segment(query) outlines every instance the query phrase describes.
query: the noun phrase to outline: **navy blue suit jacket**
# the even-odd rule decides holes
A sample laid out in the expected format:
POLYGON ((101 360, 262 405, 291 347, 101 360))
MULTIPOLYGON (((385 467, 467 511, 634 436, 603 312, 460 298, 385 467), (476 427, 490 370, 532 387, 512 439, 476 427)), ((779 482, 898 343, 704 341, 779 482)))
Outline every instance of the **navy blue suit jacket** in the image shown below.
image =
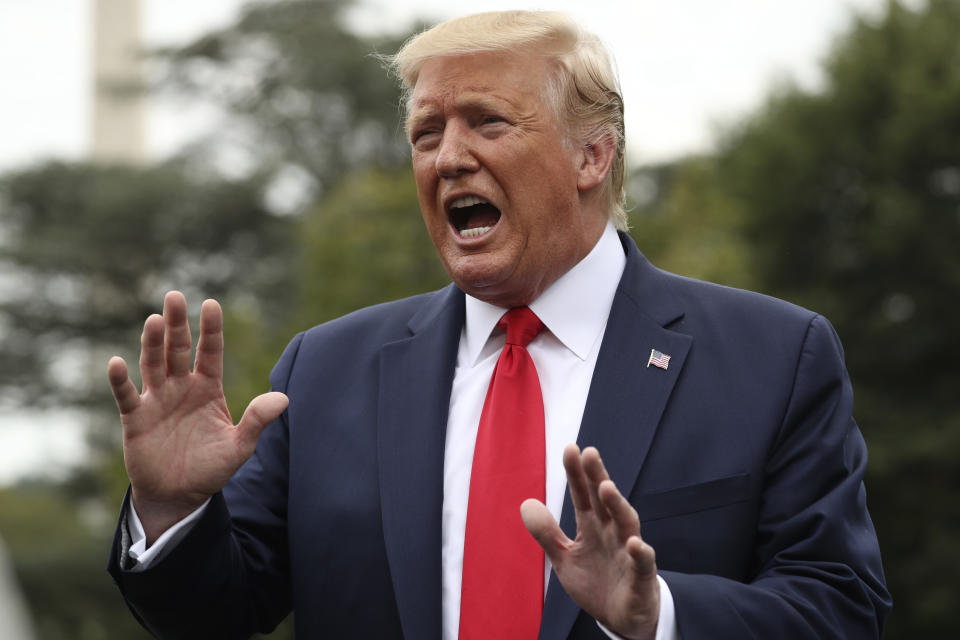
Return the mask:
MULTIPOLYGON (((661 574, 671 587, 682 638, 878 638, 889 605, 875 533, 867 512, 862 478, 866 461, 865 444, 852 418, 852 394, 837 336, 825 319, 801 308, 764 296, 687 279, 655 269, 622 234, 628 262, 614 300, 577 442, 598 447, 611 477, 640 513, 643 537, 655 548, 661 574), (671 356, 668 370, 646 366, 652 348, 671 356)), ((191 534, 155 567, 139 575, 119 569, 119 532, 109 567, 135 614, 160 638, 243 638, 258 629, 270 629, 293 608, 298 637, 438 639, 441 635, 441 511, 445 424, 464 309, 463 293, 451 286, 440 291, 364 309, 296 336, 270 376, 274 388, 290 395, 290 408, 261 437, 255 454, 211 504, 191 534)), ((595 624, 574 604, 551 575, 540 639, 603 637, 595 624)), ((573 538, 575 525, 568 495, 560 524, 573 538)))

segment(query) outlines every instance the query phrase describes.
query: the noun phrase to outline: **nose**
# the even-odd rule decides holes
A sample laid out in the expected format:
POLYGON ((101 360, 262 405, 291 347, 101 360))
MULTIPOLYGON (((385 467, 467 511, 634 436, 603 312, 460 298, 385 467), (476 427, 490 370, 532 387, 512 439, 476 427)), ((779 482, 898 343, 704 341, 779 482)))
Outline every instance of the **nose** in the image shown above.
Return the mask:
POLYGON ((479 163, 471 148, 469 132, 464 130, 460 125, 450 123, 445 127, 436 158, 436 169, 439 176, 447 178, 451 178, 461 174, 475 171, 479 169, 479 163))

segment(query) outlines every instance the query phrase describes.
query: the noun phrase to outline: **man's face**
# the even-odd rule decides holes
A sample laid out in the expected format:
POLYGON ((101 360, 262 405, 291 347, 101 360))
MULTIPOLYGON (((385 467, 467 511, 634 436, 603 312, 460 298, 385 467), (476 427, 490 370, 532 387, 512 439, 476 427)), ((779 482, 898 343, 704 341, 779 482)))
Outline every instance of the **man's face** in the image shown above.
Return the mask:
POLYGON ((602 232, 607 214, 595 206, 583 206, 577 182, 584 153, 565 138, 565 130, 545 98, 549 68, 545 57, 488 52, 461 56, 439 56, 425 62, 414 88, 407 125, 419 200, 426 227, 451 278, 468 294, 503 307, 527 305, 589 252, 602 232))

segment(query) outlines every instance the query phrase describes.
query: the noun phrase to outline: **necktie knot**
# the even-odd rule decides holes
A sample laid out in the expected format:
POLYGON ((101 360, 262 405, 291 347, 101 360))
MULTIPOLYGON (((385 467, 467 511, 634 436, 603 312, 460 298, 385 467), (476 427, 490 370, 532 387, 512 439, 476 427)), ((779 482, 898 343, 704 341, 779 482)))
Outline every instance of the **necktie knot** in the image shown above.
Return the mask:
POLYGON ((507 311, 498 322, 498 326, 507 332, 506 343, 525 347, 542 331, 545 326, 541 320, 527 307, 517 307, 507 311))

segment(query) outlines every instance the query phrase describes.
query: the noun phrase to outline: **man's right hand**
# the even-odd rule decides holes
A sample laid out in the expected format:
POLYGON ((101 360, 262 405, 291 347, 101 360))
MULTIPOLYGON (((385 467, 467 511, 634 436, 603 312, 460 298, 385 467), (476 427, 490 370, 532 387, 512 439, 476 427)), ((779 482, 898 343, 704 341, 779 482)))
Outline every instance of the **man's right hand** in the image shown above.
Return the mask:
POLYGON ((125 361, 116 355, 108 362, 108 376, 121 416, 125 465, 131 482, 133 505, 143 525, 149 546, 168 528, 188 515, 219 490, 251 455, 264 428, 285 410, 289 401, 283 393, 273 392, 261 395, 251 401, 239 423, 234 427, 224 396, 222 382, 223 343, 221 307, 215 300, 206 300, 201 307, 200 333, 194 365, 191 372, 192 340, 188 323, 185 298, 179 291, 166 294, 162 315, 151 315, 144 324, 140 361, 143 388, 140 394, 130 379, 125 361))

